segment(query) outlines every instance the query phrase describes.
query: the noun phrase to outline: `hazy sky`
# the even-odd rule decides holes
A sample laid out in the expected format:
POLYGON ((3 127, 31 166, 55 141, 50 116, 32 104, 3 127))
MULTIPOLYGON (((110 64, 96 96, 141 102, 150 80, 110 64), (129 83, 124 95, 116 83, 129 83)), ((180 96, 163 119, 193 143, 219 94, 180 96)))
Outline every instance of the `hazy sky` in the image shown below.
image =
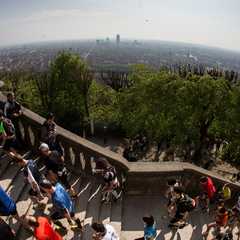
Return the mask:
POLYGON ((150 39, 194 43, 220 47, 240 51, 240 0, 11 0, 1 0, 0 15, 0 46, 22 43, 68 39, 95 38, 105 39, 108 37, 115 42, 116 34, 120 34, 122 41, 127 38, 140 39, 150 39))

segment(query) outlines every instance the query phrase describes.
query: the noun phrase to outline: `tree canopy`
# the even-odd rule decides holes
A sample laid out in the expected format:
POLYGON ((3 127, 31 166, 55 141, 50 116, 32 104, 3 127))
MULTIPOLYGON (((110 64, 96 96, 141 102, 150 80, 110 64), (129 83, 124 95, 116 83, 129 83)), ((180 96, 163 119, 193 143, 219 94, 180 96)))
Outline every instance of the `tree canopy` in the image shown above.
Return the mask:
POLYGON ((127 120, 126 129, 133 134, 141 133, 151 133, 154 140, 159 140, 163 138, 174 138, 177 142, 181 143, 184 136, 188 135, 195 142, 196 156, 200 157, 201 144, 209 129, 215 127, 215 134, 233 139, 237 137, 234 133, 234 129, 239 129, 239 124, 236 101, 239 96, 239 87, 231 82, 223 76, 219 77, 212 76, 208 74, 198 75, 193 75, 190 71, 183 77, 178 74, 169 72, 162 69, 159 70, 154 68, 139 65, 133 67, 133 71, 129 76, 129 80, 135 84, 130 88, 125 89, 124 96, 119 105, 122 118, 127 120))

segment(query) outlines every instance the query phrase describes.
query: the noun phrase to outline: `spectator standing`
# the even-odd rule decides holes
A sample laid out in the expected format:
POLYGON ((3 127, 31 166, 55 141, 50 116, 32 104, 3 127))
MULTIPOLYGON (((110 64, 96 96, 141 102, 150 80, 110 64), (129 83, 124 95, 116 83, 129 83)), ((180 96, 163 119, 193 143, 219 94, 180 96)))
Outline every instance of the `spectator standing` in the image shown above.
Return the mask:
POLYGON ((22 114, 22 110, 20 104, 15 100, 13 92, 8 92, 7 95, 7 100, 3 105, 3 109, 4 117, 10 119, 15 127, 16 135, 17 140, 21 148, 26 147, 22 138, 21 132, 19 126, 19 118, 20 118, 22 114))
POLYGON ((108 161, 104 158, 98 158, 96 162, 96 168, 95 172, 98 173, 103 173, 103 179, 106 184, 104 188, 102 190, 102 194, 103 200, 102 198, 101 203, 108 203, 110 202, 108 193, 109 194, 110 192, 115 198, 114 202, 117 202, 121 200, 121 198, 117 193, 115 189, 119 184, 114 167, 110 165, 108 161))
POLYGON ((200 182, 203 186, 205 190, 205 193, 201 195, 196 197, 195 199, 196 205, 195 210, 197 210, 199 202, 199 200, 204 200, 206 201, 206 205, 203 209, 202 207, 202 211, 206 211, 205 210, 209 212, 209 198, 214 196, 213 195, 213 194, 215 190, 215 186, 214 188, 212 181, 209 177, 203 176, 200 178, 200 182))
POLYGON ((26 215, 25 220, 29 226, 31 226, 34 230, 34 235, 36 240, 63 240, 63 238, 57 233, 54 230, 51 226, 51 221, 43 217, 39 217, 36 219, 35 217, 31 216, 27 216, 26 215))
POLYGON ((72 209, 72 202, 69 196, 61 184, 57 183, 55 186, 51 186, 53 185, 47 180, 45 179, 41 181, 40 185, 42 189, 46 192, 50 193, 52 196, 52 201, 53 205, 57 211, 50 216, 50 220, 55 224, 57 225, 56 229, 60 231, 68 231, 68 228, 63 226, 61 222, 59 220, 67 217, 68 223, 72 226, 72 230, 73 229, 84 231, 84 227, 82 227, 80 220, 80 219, 75 216, 75 214, 72 209), (72 218, 76 223, 78 225, 73 225, 72 218))
POLYGON ((10 226, 6 223, 2 217, 0 217, 0 239, 3 240, 19 240, 15 235, 15 234, 14 230, 10 228, 10 226))
POLYGON ((11 121, 7 119, 4 119, 3 115, 3 111, 1 109, 0 111, 0 132, 2 135, 2 140, 1 145, 3 146, 3 150, 8 156, 13 157, 14 157, 15 152, 16 153, 13 148, 17 146, 15 134, 15 130, 13 126, 12 125, 11 121), (5 121, 8 123, 7 126, 8 129, 6 129, 6 127, 4 123, 5 121))
POLYGON ((45 164, 48 171, 50 180, 53 185, 53 183, 54 179, 57 182, 61 182, 69 191, 72 195, 71 198, 71 200, 75 200, 77 199, 77 195, 75 194, 74 190, 69 183, 67 176, 67 170, 64 164, 64 160, 60 153, 57 151, 56 150, 52 151, 49 150, 49 146, 45 143, 43 143, 39 148, 46 157, 45 164))
POLYGON ((105 125, 104 127, 103 133, 104 139, 104 146, 106 144, 108 140, 107 141, 108 131, 105 125))
POLYGON ((29 191, 27 195, 35 204, 37 204, 36 208, 44 210, 45 208, 45 204, 41 203, 38 199, 42 200, 44 199, 43 195, 47 197, 51 203, 51 195, 43 190, 41 188, 39 184, 44 178, 44 176, 40 173, 38 168, 36 164, 31 160, 25 160, 21 155, 17 154, 12 158, 12 162, 19 166, 24 168, 23 170, 24 176, 25 174, 24 183, 30 182, 32 188, 29 191), (36 197, 38 194, 38 198, 36 197))
POLYGON ((107 224, 104 226, 101 222, 95 221, 97 222, 93 222, 92 227, 97 233, 93 234, 92 237, 95 240, 119 240, 119 236, 117 235, 115 230, 111 225, 107 224))
POLYGON ((54 114, 49 112, 46 116, 46 119, 41 127, 41 141, 49 145, 49 148, 51 151, 56 150, 61 154, 62 157, 63 153, 61 146, 57 140, 57 136, 58 134, 56 130, 56 123, 54 122, 54 118, 55 118, 54 114))

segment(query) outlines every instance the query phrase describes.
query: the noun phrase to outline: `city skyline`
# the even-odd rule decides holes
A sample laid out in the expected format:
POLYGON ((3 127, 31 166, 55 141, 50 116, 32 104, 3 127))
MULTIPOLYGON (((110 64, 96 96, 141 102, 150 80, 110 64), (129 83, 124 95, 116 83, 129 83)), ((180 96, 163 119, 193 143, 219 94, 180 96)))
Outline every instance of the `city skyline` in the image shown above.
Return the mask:
POLYGON ((3 2, 0 11, 0 28, 1 32, 0 47, 19 44, 65 40, 95 39, 106 40, 108 37, 111 42, 116 38, 117 33, 121 36, 121 40, 128 39, 156 40, 197 44, 216 47, 238 51, 240 52, 238 24, 240 21, 240 16, 238 12, 240 5, 239 1, 231 0, 227 1, 221 0, 203 1, 155 0, 146 1, 140 0, 124 0, 120 1, 100 0, 80 0, 59 1, 55 0, 49 1, 44 0, 34 2, 29 0, 17 1, 11 0, 3 2))

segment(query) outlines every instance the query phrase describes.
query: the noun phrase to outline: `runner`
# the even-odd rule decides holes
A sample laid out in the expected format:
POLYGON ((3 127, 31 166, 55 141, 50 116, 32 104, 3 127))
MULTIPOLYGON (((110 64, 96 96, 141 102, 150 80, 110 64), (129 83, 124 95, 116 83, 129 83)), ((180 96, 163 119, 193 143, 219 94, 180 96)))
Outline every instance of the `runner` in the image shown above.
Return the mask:
POLYGON ((199 202, 199 200, 205 200, 206 202, 206 206, 200 210, 209 212, 209 198, 212 197, 215 190, 215 186, 214 188, 212 181, 209 177, 203 176, 200 178, 200 182, 203 186, 205 190, 205 193, 201 195, 196 197, 195 200, 196 205, 195 210, 197 210, 199 202))
POLYGON ((175 205, 176 197, 173 196, 173 191, 174 187, 180 186, 180 184, 178 180, 174 178, 169 178, 166 183, 166 185, 170 188, 166 191, 165 195, 166 199, 169 195, 169 200, 166 206, 165 207, 165 208, 168 213, 168 214, 163 216, 162 218, 164 219, 168 219, 173 217, 174 216, 175 208, 174 209, 175 205), (172 212, 172 206, 174 210, 172 212))
POLYGON ((55 186, 51 186, 53 185, 47 180, 45 179, 40 182, 40 184, 41 188, 46 192, 51 194, 52 196, 52 201, 53 205, 57 211, 58 212, 56 212, 50 216, 50 220, 55 224, 57 225, 56 229, 60 231, 68 231, 68 228, 63 226, 61 222, 59 220, 64 218, 68 218, 67 219, 73 230, 74 229, 84 231, 84 227, 82 227, 81 223, 79 218, 76 217, 74 212, 72 210, 72 202, 69 196, 61 184, 57 183, 55 186), (78 225, 73 225, 72 218, 77 224, 78 225))
POLYGON ((103 179, 105 183, 106 181, 106 185, 102 190, 102 194, 103 200, 102 198, 101 203, 110 203, 109 197, 108 193, 111 193, 115 198, 114 202, 117 202, 121 200, 121 197, 117 194, 116 190, 114 190, 119 184, 114 167, 110 165, 108 161, 104 158, 98 158, 96 162, 96 168, 98 169, 93 170, 97 173, 103 173, 103 179))

